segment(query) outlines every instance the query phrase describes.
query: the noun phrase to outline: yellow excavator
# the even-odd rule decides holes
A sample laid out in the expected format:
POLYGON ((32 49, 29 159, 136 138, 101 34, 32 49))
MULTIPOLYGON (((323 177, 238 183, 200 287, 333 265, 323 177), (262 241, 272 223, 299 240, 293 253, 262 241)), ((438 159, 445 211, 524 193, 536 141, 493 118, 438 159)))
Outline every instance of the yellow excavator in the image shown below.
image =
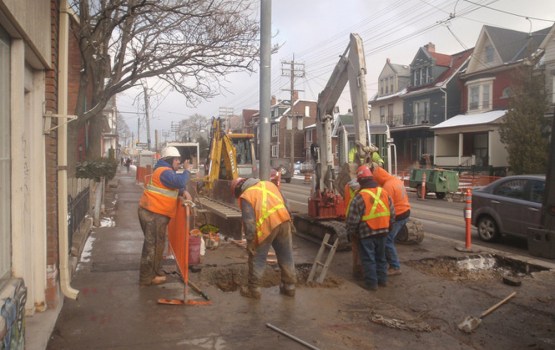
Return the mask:
POLYGON ((205 177, 205 187, 212 190, 217 179, 232 180, 238 177, 237 156, 237 151, 229 135, 222 129, 220 118, 213 118, 210 133, 210 143, 209 154, 206 165, 207 173, 205 177))
POLYGON ((257 177, 256 160, 254 148, 254 135, 249 133, 231 133, 223 130, 221 118, 213 118, 211 123, 209 153, 208 158, 205 164, 206 174, 199 183, 198 190, 198 201, 204 213, 206 222, 218 227, 223 235, 237 239, 241 239, 241 226, 240 219, 241 213, 231 192, 231 182, 238 177, 257 177))

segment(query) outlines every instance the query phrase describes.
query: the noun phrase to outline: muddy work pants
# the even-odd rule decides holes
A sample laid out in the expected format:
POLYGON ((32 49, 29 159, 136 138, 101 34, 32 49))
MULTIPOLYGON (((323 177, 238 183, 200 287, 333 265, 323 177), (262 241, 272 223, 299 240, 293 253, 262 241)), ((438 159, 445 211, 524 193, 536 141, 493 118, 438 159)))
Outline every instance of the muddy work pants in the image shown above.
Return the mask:
POLYGON ((139 219, 144 236, 144 240, 140 265, 140 278, 139 283, 143 285, 149 285, 155 276, 163 276, 164 274, 161 270, 162 260, 165 247, 165 243, 166 231, 170 218, 156 213, 151 212, 143 208, 139 207, 138 212, 139 219))
POLYGON ((248 282, 249 288, 254 288, 259 287, 265 271, 267 257, 270 247, 274 248, 279 266, 281 270, 281 282, 286 285, 296 284, 296 274, 293 256, 291 222, 284 222, 272 230, 270 235, 254 249, 254 254, 249 251, 248 262, 249 269, 248 282))

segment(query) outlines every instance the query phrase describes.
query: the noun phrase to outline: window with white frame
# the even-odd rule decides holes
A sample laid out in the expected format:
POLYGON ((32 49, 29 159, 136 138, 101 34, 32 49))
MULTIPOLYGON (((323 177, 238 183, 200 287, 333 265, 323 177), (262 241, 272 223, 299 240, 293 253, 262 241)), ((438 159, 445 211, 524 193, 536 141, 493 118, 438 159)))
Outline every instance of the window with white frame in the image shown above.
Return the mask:
POLYGON ((426 99, 422 100, 414 101, 413 106, 414 120, 414 124, 420 124, 424 122, 425 121, 429 121, 429 99, 426 99))
POLYGON ((306 142, 308 143, 312 143, 312 130, 308 131, 306 133, 306 142))
POLYGON ((279 124, 272 124, 271 127, 271 136, 274 137, 278 137, 279 135, 279 124))
POLYGON ((10 120, 10 40, 7 34, 0 27, 0 278, 10 277, 11 265, 11 204, 10 200, 11 194, 11 173, 10 120))
POLYGON ((468 111, 486 111, 491 110, 492 106, 492 88, 493 84, 492 80, 481 80, 467 84, 468 92, 468 111))
POLYGON ((380 123, 383 124, 385 123, 385 106, 380 106, 380 123))
POLYGON ((278 157, 279 145, 272 145, 271 148, 271 156, 272 158, 276 158, 278 157))

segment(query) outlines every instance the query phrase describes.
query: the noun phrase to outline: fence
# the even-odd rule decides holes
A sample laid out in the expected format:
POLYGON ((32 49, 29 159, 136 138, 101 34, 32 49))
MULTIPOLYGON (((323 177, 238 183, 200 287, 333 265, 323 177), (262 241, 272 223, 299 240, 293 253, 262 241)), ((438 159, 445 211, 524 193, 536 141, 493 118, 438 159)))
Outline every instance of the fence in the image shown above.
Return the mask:
POLYGON ((68 196, 68 233, 69 237, 68 252, 72 244, 72 240, 74 233, 78 231, 81 223, 87 214, 89 210, 89 204, 90 192, 89 188, 87 188, 78 194, 76 198, 72 198, 71 196, 68 196))

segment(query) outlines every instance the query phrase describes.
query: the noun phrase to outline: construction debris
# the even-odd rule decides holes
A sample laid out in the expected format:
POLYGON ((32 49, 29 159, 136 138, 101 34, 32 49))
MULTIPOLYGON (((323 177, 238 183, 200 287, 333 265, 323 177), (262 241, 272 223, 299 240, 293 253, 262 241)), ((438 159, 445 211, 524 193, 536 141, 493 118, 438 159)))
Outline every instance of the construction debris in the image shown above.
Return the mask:
POLYGON ((414 320, 409 321, 401 320, 393 318, 387 318, 382 315, 380 315, 372 312, 369 318, 371 322, 385 326, 391 328, 402 330, 406 330, 416 332, 431 332, 432 330, 431 326, 426 323, 422 321, 414 320))

